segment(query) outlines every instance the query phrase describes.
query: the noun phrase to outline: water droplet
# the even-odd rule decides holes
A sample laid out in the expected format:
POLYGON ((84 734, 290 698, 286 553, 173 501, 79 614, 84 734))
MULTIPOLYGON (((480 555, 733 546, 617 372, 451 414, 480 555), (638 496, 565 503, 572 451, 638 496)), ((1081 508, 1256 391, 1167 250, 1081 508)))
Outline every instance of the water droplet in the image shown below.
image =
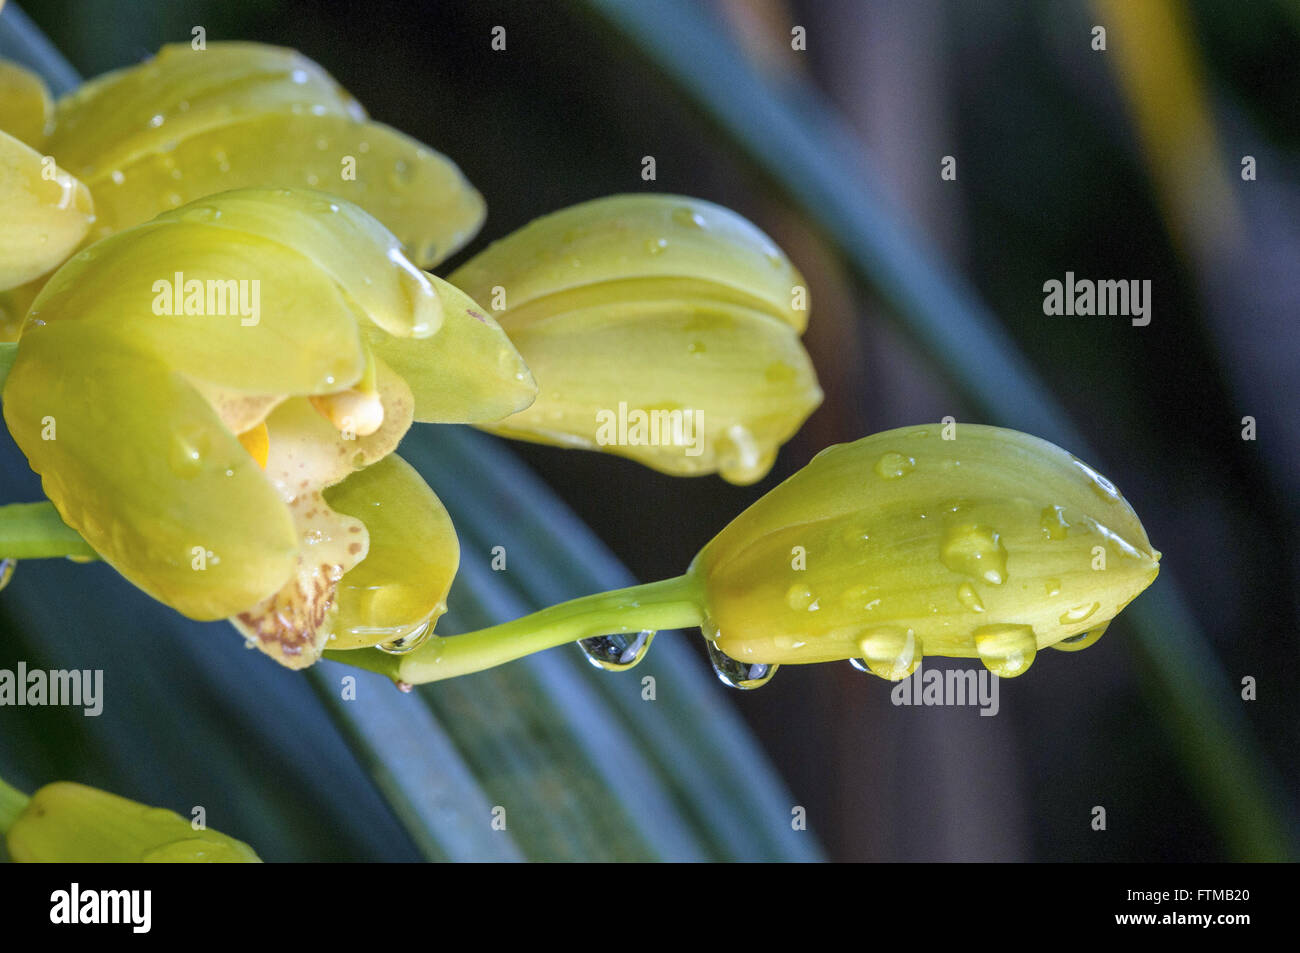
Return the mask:
POLYGON ((181 216, 184 221, 199 224, 205 224, 216 220, 221 217, 221 211, 213 206, 204 205, 190 208, 185 211, 181 216))
POLYGON ((375 646, 380 650, 391 655, 403 655, 411 652, 418 648, 432 636, 433 626, 431 622, 427 620, 418 625, 408 633, 375 646))
POLYGON ((940 556, 944 565, 952 571, 972 576, 996 585, 1002 584, 1007 578, 1007 552, 997 532, 987 526, 972 524, 965 524, 950 528, 941 544, 940 556))
POLYGON ((1113 483, 1079 459, 1074 458, 1073 463, 1087 475, 1092 489, 1098 496, 1107 502, 1112 503, 1120 502, 1121 496, 1113 483))
POLYGON ((120 185, 124 183, 125 177, 121 170, 113 170, 111 173, 110 178, 115 185, 120 185))
POLYGON ((200 474, 210 443, 208 435, 201 431, 190 436, 178 435, 173 436, 170 449, 169 460, 170 467, 175 474, 185 479, 191 479, 200 474))
POLYGON ((1091 630, 1062 640, 1050 646, 1056 650, 1069 652, 1078 651, 1085 649, 1096 643, 1105 633, 1110 623, 1109 621, 1091 630))
POLYGON ((762 477, 770 468, 775 457, 775 448, 761 448, 752 432, 740 424, 733 424, 719 441, 717 453, 719 473, 730 482, 741 484, 751 483, 762 477))
POLYGON ((958 587, 957 596, 959 601, 967 608, 974 612, 984 612, 985 608, 974 587, 969 583, 963 583, 958 587))
POLYGON ((1093 603, 1077 606, 1067 611, 1060 616, 1059 621, 1061 625, 1073 625, 1084 621, 1096 612, 1100 607, 1100 603, 1094 601, 1093 603))
POLYGON ((726 655, 712 640, 706 643, 711 662, 718 678, 727 686, 743 690, 752 690, 763 686, 772 678, 779 666, 775 664, 741 662, 726 655))
POLYGON ((998 624, 977 628, 973 634, 976 650, 985 666, 994 674, 1004 678, 1015 677, 1026 672, 1036 657, 1037 643, 1032 627, 1026 625, 998 624))
POLYGON ((11 581, 17 564, 17 560, 10 558, 4 558, 0 560, 0 590, 3 590, 11 581))
POLYGON ((796 582, 790 586, 786 594, 786 601, 788 606, 795 611, 803 611, 808 609, 813 601, 812 591, 805 585, 796 582))
POLYGON ((636 633, 621 633, 591 637, 580 640, 578 644, 592 665, 606 671, 623 671, 633 667, 643 660, 649 649, 656 633, 651 630, 644 630, 636 633))
POLYGON ((1059 595, 1062 590, 1061 579, 1049 578, 1044 582, 1045 591, 1047 596, 1052 597, 1059 595))
POLYGON ((153 128, 161 127, 165 121, 165 117, 161 114, 154 114, 149 121, 149 126, 153 128))
POLYGON ((870 530, 868 526, 864 524, 850 524, 842 530, 839 537, 842 543, 847 546, 859 546, 870 541, 870 530))
POLYGON ((652 255, 657 255, 663 252, 668 246, 668 241, 664 238, 648 239, 645 244, 647 252, 652 255))
POLYGON ((840 599, 840 604, 843 609, 856 613, 880 601, 876 594, 878 590, 875 586, 857 585, 849 588, 842 593, 840 599))
POLYGON ((912 471, 915 465, 915 458, 896 452, 886 452, 876 462, 874 468, 876 473, 883 479, 894 479, 905 476, 912 471))
MULTIPOLYGON (((140 861, 144 863, 169 863, 204 862, 214 850, 220 857, 229 851, 222 845, 215 845, 201 838, 186 838, 148 849, 141 854, 140 861)), ((158 819, 170 821, 176 816, 167 811, 167 817, 158 819)))
POLYGON ((1053 540, 1060 540, 1066 537, 1069 525, 1064 516, 1064 508, 1058 505, 1043 508, 1040 519, 1040 525, 1047 538, 1053 540))
POLYGON ((410 184, 414 176, 414 171, 411 165, 404 160, 400 159, 394 163, 393 167, 388 176, 388 183, 395 188, 404 188, 410 184))
POLYGON ((707 227, 705 220, 699 213, 689 207, 682 206, 677 208, 673 211, 671 216, 673 221, 677 224, 684 227, 703 229, 707 227))
POLYGON ((890 681, 898 681, 910 676, 921 662, 923 655, 921 642, 911 629, 895 626, 883 626, 867 630, 856 642, 863 657, 850 660, 860 670, 869 672, 890 681))
POLYGON ((688 353, 695 354, 701 354, 706 352, 706 346, 702 341, 696 340, 688 343, 688 353))

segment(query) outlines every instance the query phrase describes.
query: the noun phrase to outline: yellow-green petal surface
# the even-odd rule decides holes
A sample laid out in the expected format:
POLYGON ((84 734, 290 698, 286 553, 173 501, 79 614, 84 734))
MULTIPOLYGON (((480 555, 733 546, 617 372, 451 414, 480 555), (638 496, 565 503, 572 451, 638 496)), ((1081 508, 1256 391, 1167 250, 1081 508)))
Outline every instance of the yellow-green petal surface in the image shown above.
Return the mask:
POLYGON ((446 607, 446 599, 459 564, 459 546, 451 519, 435 494, 411 466, 395 454, 353 474, 324 494, 332 509, 361 520, 369 531, 370 543, 368 555, 342 578, 337 591, 338 608, 329 649, 339 650, 369 647, 432 628, 446 607))
POLYGON ((238 234, 197 221, 151 223, 110 237, 83 250, 50 279, 30 310, 27 323, 72 324, 130 338, 134 345, 157 356, 173 370, 222 386, 253 393, 327 393, 350 386, 362 375, 365 357, 358 325, 363 316, 330 275, 309 258, 286 245, 254 235, 238 234), (224 302, 214 295, 209 306, 208 289, 225 290, 224 302), (242 311, 234 302, 243 282, 242 311), (179 274, 182 295, 174 294, 179 274), (188 289, 202 292, 193 300, 188 289))
POLYGON ((195 829, 192 822, 167 809, 151 807, 104 791, 71 782, 57 782, 39 789, 8 831, 6 842, 9 855, 16 862, 66 863, 260 863, 251 846, 212 829, 195 829))
POLYGON ((41 77, 17 64, 6 60, 0 60, 0 130, 8 133, 34 149, 41 149, 52 117, 53 105, 47 88, 41 77))
POLYGON ((55 126, 47 148, 84 180, 101 201, 95 239, 146 221, 160 213, 215 193, 250 187, 317 188, 363 207, 396 234, 415 263, 427 269, 456 251, 478 231, 485 214, 484 202, 450 159, 399 131, 367 119, 361 106, 315 63, 293 50, 250 43, 210 43, 203 51, 181 44, 166 47, 147 62, 97 78, 57 103, 55 126))
POLYGON ((0 233, 0 291, 13 288, 35 279, 61 264, 84 239, 94 219, 94 204, 86 186, 55 164, 54 160, 35 151, 13 136, 0 131, 0 204, 4 218, 0 233))
POLYGON ((134 585, 193 619, 217 619, 231 616, 264 598, 286 579, 297 560, 298 539, 286 508, 255 461, 183 375, 123 337, 76 321, 28 328, 3 390, 3 413, 10 432, 42 479, 42 487, 65 521, 134 585))
POLYGON ((498 421, 531 405, 538 391, 532 374, 513 343, 487 311, 454 286, 433 275, 429 275, 444 308, 444 325, 436 335, 420 339, 398 339, 367 328, 367 340, 373 351, 408 382, 414 395, 416 421, 439 423, 481 423, 498 421))

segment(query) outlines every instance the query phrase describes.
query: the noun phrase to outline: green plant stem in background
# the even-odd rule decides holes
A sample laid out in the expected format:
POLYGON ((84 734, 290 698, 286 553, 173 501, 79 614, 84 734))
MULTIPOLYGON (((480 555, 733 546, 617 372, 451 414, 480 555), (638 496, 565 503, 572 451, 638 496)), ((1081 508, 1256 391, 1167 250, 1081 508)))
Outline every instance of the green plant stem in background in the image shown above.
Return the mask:
POLYGON ((0 835, 5 834, 30 801, 29 797, 0 779, 0 835))
POLYGON ((48 502, 17 503, 0 506, 0 557, 17 559, 48 558, 64 556, 88 559, 98 558, 93 548, 74 530, 64 523, 52 504, 48 502))
POLYGON ((599 635, 698 627, 703 619, 702 596, 695 578, 685 576, 591 595, 552 606, 512 621, 468 633, 446 637, 434 636, 418 648, 404 655, 392 655, 374 650, 327 652, 327 658, 375 671, 406 684, 422 684, 489 669, 540 651, 599 635))

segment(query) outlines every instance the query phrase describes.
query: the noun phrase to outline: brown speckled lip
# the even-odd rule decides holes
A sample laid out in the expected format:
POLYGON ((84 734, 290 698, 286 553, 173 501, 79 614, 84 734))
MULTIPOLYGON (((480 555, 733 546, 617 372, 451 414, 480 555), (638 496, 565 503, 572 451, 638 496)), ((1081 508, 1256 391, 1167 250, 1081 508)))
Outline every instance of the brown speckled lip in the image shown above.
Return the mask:
POLYGON ((245 631, 253 635, 264 650, 292 669, 311 665, 319 656, 328 635, 322 631, 323 624, 334 603, 334 584, 330 579, 341 574, 342 567, 335 564, 320 564, 312 574, 313 580, 310 591, 299 581, 275 594, 258 606, 255 612, 242 613, 237 617, 245 631))

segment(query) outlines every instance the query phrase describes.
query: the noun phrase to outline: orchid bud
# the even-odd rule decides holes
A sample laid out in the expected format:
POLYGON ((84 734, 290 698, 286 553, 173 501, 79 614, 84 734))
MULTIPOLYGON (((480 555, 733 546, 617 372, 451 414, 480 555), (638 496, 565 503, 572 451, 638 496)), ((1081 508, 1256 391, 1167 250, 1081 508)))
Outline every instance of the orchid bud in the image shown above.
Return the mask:
POLYGON ((807 291, 802 277, 771 240, 745 219, 710 202, 670 195, 626 195, 584 203, 538 220, 494 244, 452 274, 450 280, 476 300, 493 305, 497 319, 536 377, 540 393, 532 406, 485 429, 512 438, 619 454, 671 475, 718 473, 734 483, 752 483, 769 471, 778 450, 822 400, 815 373, 799 338, 807 321, 807 291))
POLYGON ((742 666, 857 659, 872 672, 894 680, 910 675, 925 654, 980 659, 995 674, 1006 677, 1022 674, 1042 647, 1079 648, 1156 578, 1159 559, 1134 511, 1110 482, 1080 460, 1044 440, 996 427, 951 424, 904 427, 824 450, 803 469, 748 508, 701 551, 688 573, 704 592, 705 633, 719 652, 742 666))

